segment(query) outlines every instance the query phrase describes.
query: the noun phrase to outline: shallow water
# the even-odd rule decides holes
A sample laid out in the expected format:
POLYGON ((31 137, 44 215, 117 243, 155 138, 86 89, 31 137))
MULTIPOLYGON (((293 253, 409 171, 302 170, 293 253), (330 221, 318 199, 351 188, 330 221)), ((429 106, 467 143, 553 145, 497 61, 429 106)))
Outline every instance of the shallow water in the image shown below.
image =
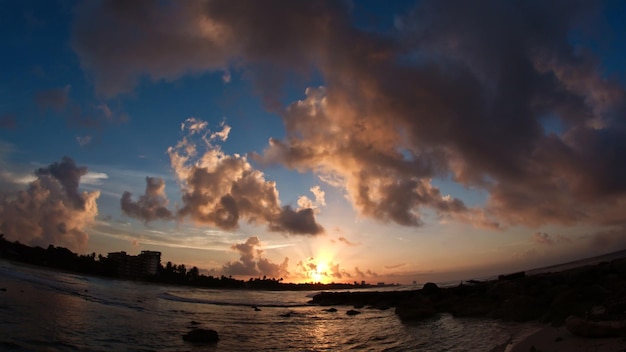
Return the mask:
POLYGON ((352 307, 337 307, 337 313, 324 312, 324 307, 306 305, 313 292, 307 291, 284 292, 213 290, 149 284, 119 280, 111 280, 55 271, 0 261, 0 287, 7 290, 0 292, 0 350, 69 351, 366 351, 488 351, 493 347, 507 341, 520 327, 486 319, 457 319, 445 314, 433 319, 413 324, 403 324, 392 310, 360 309, 361 314, 351 317, 344 313, 352 307), (216 345, 196 346, 183 341, 181 336, 195 326, 217 330, 221 339, 216 345))

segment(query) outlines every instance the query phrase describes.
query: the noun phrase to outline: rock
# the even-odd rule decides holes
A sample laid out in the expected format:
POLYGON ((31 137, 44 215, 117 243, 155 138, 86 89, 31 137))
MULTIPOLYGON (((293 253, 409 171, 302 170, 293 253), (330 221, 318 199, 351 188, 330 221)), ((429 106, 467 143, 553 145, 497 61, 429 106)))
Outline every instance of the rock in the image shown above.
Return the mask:
POLYGON ((201 323, 196 321, 192 321, 191 320, 190 325, 195 326, 200 325, 201 323))
POLYGON ((538 306, 537 302, 533 297, 520 295, 503 302, 500 308, 497 312, 497 317, 509 320, 521 322, 536 319, 541 316, 543 310, 542 307, 538 306))
POLYGON ((362 312, 355 310, 349 310, 345 313, 350 316, 361 314, 360 313, 362 312))
POLYGON ((323 309, 323 311, 330 312, 332 313, 337 312, 337 309, 335 308, 330 308, 326 309, 323 309))
POLYGON ((435 283, 429 282, 424 285, 422 289, 422 293, 428 296, 440 296, 441 294, 441 290, 435 283))
POLYGON ((519 272, 506 275, 499 275, 498 280, 514 280, 524 278, 526 277, 526 275, 524 271, 519 272))
POLYGON ((207 329, 195 329, 190 331, 182 337, 184 341, 195 343, 216 343, 219 339, 218 334, 215 330, 207 329))
POLYGON ((577 336, 597 338, 602 337, 618 337, 626 335, 626 321, 590 321, 574 316, 570 316, 565 320, 565 325, 568 331, 577 336))
POLYGON ((405 321, 410 320, 419 320, 427 318, 434 316, 437 312, 433 305, 431 301, 425 298, 415 300, 403 302, 396 307, 395 313, 400 319, 405 321))

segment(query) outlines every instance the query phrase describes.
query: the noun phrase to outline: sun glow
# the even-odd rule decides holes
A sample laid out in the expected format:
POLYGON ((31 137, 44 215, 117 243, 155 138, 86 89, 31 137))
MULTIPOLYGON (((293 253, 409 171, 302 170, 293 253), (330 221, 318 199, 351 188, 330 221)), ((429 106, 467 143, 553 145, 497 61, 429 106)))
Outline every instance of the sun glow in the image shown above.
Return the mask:
POLYGON ((320 251, 316 256, 312 256, 300 262, 299 264, 302 281, 306 282, 321 283, 325 284, 338 281, 337 275, 333 270, 339 267, 334 263, 329 251, 320 251))
POLYGON ((322 283, 326 283, 330 282, 330 276, 328 272, 329 267, 327 263, 322 261, 318 260, 315 266, 315 267, 310 270, 309 275, 313 282, 317 283, 318 282, 322 283))

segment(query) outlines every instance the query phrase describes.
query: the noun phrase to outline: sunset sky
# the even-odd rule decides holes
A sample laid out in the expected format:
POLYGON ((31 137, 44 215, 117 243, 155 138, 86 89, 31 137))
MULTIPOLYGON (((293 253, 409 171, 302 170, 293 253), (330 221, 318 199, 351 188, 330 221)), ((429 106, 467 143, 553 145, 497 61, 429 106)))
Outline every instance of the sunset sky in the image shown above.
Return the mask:
POLYGON ((476 278, 559 263, 626 249, 626 1, 290 1, 286 0, 106 1, 0 1, 0 230, 8 240, 46 247, 49 243, 83 253, 162 251, 162 260, 195 267, 215 275, 283 277, 288 282, 422 282, 476 278))

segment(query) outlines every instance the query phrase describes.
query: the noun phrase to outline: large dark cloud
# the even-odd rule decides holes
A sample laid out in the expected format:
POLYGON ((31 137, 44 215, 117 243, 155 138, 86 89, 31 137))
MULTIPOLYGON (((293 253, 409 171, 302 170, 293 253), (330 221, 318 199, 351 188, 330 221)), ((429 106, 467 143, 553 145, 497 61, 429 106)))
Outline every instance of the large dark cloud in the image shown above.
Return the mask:
POLYGON ((36 179, 29 184, 27 189, 12 193, 0 193, 0 231, 10 239, 33 245, 45 246, 52 244, 65 246, 75 250, 83 250, 89 237, 84 230, 93 223, 98 213, 96 201, 100 194, 98 191, 91 192, 79 191, 80 178, 87 173, 87 168, 77 166, 71 158, 65 156, 61 162, 56 162, 44 168, 40 168, 35 171, 36 179))
MULTIPOLYGON (((354 207, 363 215, 404 225, 421 225, 424 208, 433 209, 438 216, 490 227, 514 225, 573 224, 617 225, 626 223, 626 169, 621 157, 626 149, 624 88, 604 75, 593 52, 575 43, 577 34, 603 36, 602 29, 590 33, 586 27, 599 19, 602 4, 582 1, 536 1, 514 2, 420 1, 410 13, 396 20, 397 31, 387 37, 352 27, 348 8, 335 1, 215 1, 156 1, 132 2, 107 1, 86 3, 77 8, 73 45, 101 95, 109 96, 130 91, 144 74, 153 79, 176 79, 188 73, 222 69, 235 65, 248 71, 265 99, 272 102, 286 70, 307 73, 311 67, 322 75, 326 87, 308 88, 305 98, 288 106, 283 115, 287 136, 271 140, 267 151, 254 157, 260 162, 277 163, 302 171, 314 171, 331 184, 344 188, 354 207), (486 190, 490 196, 483 207, 471 207, 433 186, 432 178, 449 177, 465 186, 486 190), (554 119, 560 127, 556 131, 545 127, 554 119)), ((184 212, 199 221, 230 227, 245 213, 251 221, 290 223, 271 202, 271 212, 251 212, 247 196, 236 197, 240 181, 254 188, 270 202, 273 188, 241 157, 223 157, 217 166, 189 168, 184 212), (211 193, 224 175, 237 175, 222 192, 211 193), (199 213, 193 204, 208 204, 211 211, 199 213)))
POLYGON ((80 208, 84 207, 84 203, 85 201, 78 189, 81 177, 87 174, 88 171, 86 167, 78 167, 72 159, 66 156, 62 158, 62 162, 55 162, 48 166, 43 168, 40 168, 35 171, 35 175, 39 177, 50 175, 62 185, 67 197, 73 204, 76 208, 80 208))

